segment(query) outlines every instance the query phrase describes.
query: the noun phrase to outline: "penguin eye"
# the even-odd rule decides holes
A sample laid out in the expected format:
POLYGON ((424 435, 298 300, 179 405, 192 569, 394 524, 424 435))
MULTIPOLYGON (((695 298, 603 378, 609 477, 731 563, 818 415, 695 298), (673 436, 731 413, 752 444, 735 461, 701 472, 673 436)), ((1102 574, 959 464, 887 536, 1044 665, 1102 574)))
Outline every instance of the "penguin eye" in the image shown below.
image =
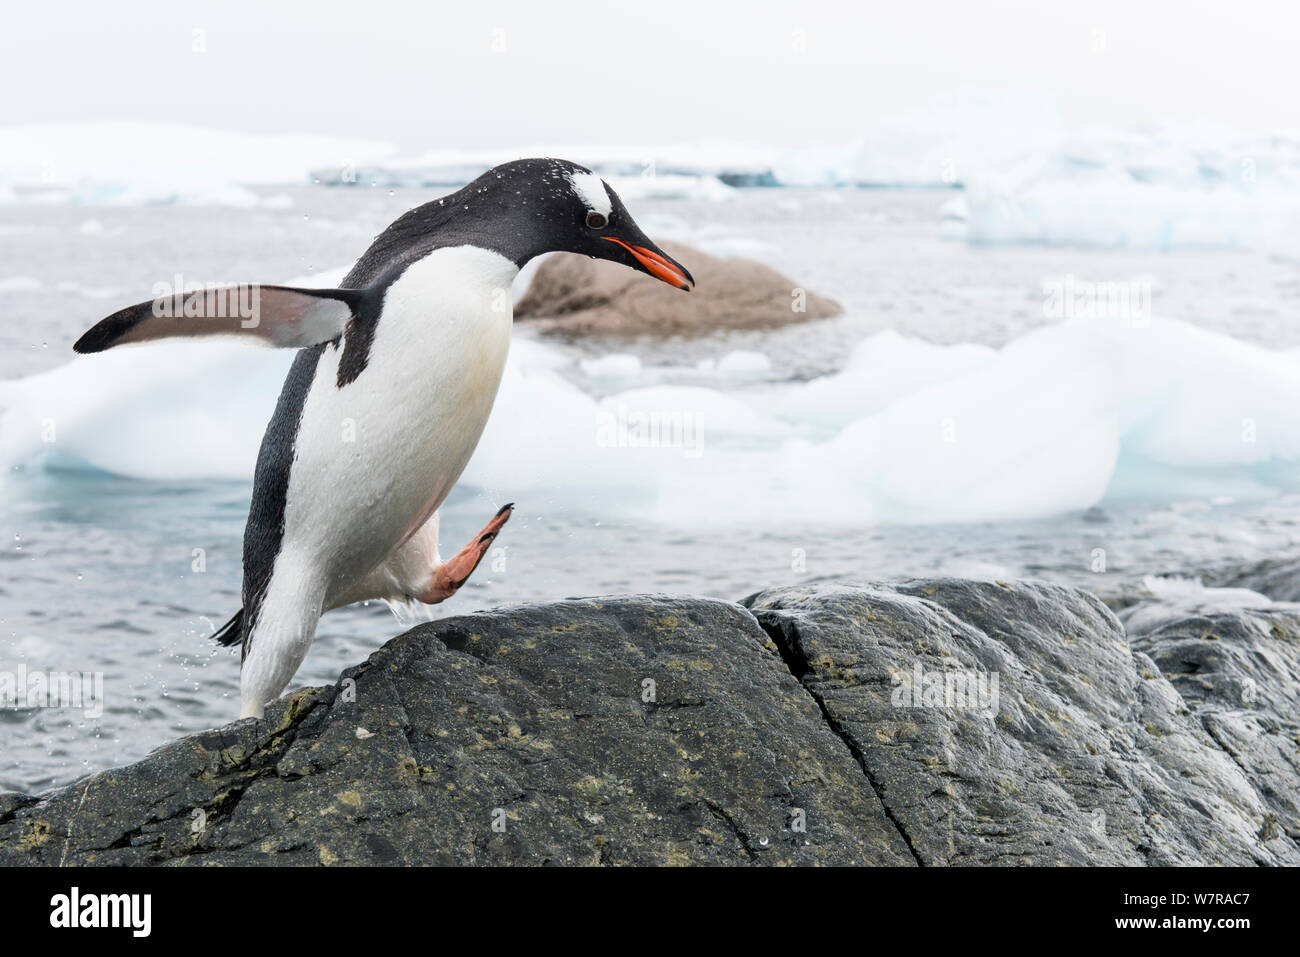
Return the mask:
POLYGON ((607 224, 607 217, 600 213, 595 211, 589 211, 586 216, 586 223, 588 227, 595 229, 603 229, 607 224))

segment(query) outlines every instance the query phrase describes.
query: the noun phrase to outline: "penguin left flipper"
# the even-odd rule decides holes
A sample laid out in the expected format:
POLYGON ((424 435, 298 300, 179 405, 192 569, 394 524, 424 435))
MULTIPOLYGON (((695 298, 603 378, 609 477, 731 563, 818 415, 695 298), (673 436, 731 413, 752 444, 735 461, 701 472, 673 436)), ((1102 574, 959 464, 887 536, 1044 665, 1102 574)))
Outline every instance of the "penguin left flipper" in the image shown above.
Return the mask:
POLYGON ((242 284, 163 296, 122 309, 97 323, 74 344, 75 353, 97 353, 118 345, 148 341, 166 337, 238 334, 277 347, 300 349, 336 339, 343 333, 348 321, 358 314, 365 298, 365 290, 343 289, 311 289, 255 284, 242 284))

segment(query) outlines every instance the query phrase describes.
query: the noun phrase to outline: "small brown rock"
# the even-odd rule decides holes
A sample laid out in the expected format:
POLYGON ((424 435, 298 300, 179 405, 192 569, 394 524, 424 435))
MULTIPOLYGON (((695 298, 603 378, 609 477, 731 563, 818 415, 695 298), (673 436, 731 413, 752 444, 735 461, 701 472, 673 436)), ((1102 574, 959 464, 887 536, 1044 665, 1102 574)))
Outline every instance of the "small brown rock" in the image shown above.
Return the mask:
POLYGON ((832 300, 806 290, 803 311, 794 310, 796 283, 766 265, 752 260, 717 258, 680 243, 664 242, 661 247, 687 268, 696 280, 696 288, 688 294, 614 262, 570 255, 551 257, 542 263, 528 290, 516 306, 514 316, 546 332, 678 335, 704 334, 719 329, 747 329, 766 328, 841 315, 841 306, 832 300))

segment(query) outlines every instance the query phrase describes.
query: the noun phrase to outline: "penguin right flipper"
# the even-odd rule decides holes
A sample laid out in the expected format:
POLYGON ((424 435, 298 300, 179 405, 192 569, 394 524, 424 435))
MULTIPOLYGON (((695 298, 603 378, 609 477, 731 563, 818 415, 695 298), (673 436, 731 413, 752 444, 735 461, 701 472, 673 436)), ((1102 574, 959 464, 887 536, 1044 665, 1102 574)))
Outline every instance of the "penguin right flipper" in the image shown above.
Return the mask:
POLYGON ((310 289, 254 284, 245 284, 164 296, 122 309, 97 323, 73 345, 77 353, 97 353, 118 345, 168 337, 231 334, 248 336, 273 346, 299 349, 334 340, 342 334, 349 320, 358 315, 367 292, 360 289, 310 289))

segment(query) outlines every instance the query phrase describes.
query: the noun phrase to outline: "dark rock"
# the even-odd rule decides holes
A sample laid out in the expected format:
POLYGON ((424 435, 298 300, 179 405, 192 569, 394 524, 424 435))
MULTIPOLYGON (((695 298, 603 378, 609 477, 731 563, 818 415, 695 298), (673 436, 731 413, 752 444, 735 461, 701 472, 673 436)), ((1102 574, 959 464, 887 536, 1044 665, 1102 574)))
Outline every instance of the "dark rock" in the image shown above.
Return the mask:
POLYGON ((1222 599, 1210 590, 1202 607, 1156 604, 1136 607, 1123 614, 1132 646, 1149 654, 1219 747, 1235 761, 1265 801, 1272 814, 1265 828, 1279 828, 1295 842, 1300 839, 1300 606, 1260 601, 1256 607, 1225 607, 1222 599))
POLYGON ((1212 642, 1186 620, 1141 631, 1140 643, 1171 669, 1172 684, 1146 655, 1131 651, 1118 619, 1083 591, 1030 582, 1002 584, 941 580, 885 585, 811 585, 763 591, 738 605, 712 600, 647 596, 564 601, 450 618, 417 628, 391 641, 332 687, 304 690, 271 706, 264 720, 242 722, 166 745, 139 763, 99 774, 40 798, 0 793, 0 864, 507 864, 511 863, 1006 864, 1300 864, 1294 840, 1294 730, 1297 621, 1243 619, 1241 637, 1218 641, 1233 653, 1197 671, 1223 675, 1204 684, 1178 672, 1187 641, 1212 642), (930 674, 998 677, 997 698, 899 700, 918 668, 930 674), (1260 684, 1259 702, 1244 716, 1231 691, 1244 675, 1260 684))
POLYGON ((991 583, 941 579, 884 586, 816 585, 770 590, 746 600, 860 759, 893 819, 924 864, 1236 864, 1300 862, 1294 843, 1270 829, 1271 812, 1241 768, 1213 741, 1149 658, 1131 652, 1115 615, 1089 593, 1041 583, 991 583), (897 705, 894 692, 906 689, 918 663, 924 674, 999 676, 997 708, 897 705))
POLYGON ((262 722, 247 721, 168 745, 136 765, 100 774, 0 818, 0 864, 279 863, 459 864, 909 863, 913 860, 851 754, 789 672, 752 616, 736 605, 708 600, 637 597, 566 602, 453 618, 420 627, 392 641, 333 688, 309 690, 274 705, 262 722), (643 701, 647 679, 655 682, 653 701, 643 701), (801 810, 807 832, 790 829, 801 810))
POLYGON ((1231 566, 1207 574, 1208 582, 1216 587, 1245 588, 1262 594, 1277 601, 1300 602, 1300 559, 1290 558, 1286 559, 1268 559, 1244 566, 1231 566))
POLYGON ((796 290, 800 285, 765 265, 751 260, 718 258, 681 244, 664 242, 661 247, 690 270, 697 284, 688 294, 613 262, 568 255, 551 256, 542 262, 527 291, 514 308, 514 318, 545 332, 670 336, 709 334, 721 329, 762 329, 839 315, 843 311, 836 302, 809 291, 802 292, 802 311, 794 310, 796 290))

